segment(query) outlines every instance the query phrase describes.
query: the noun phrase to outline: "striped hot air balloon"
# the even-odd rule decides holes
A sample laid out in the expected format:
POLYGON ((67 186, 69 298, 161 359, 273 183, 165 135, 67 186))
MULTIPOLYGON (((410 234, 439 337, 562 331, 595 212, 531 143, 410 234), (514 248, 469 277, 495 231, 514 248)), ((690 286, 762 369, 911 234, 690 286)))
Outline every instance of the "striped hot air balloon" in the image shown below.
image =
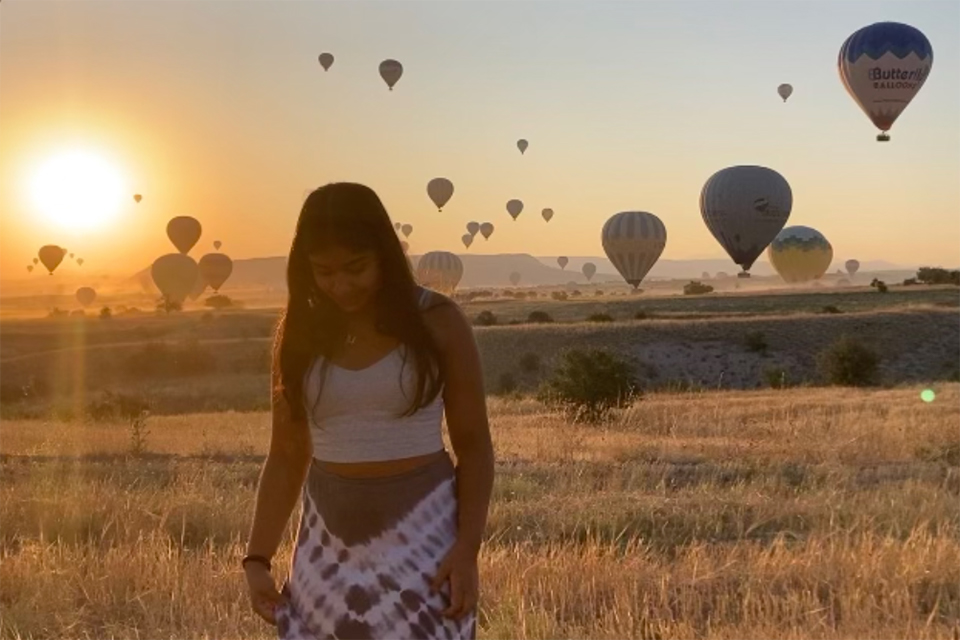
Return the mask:
POLYGON ((667 234, 663 223, 655 214, 639 211, 628 211, 615 214, 604 224, 601 235, 602 245, 607 256, 627 283, 631 284, 636 289, 660 256, 666 244, 667 234))
POLYGON ((463 264, 459 257, 452 253, 444 251, 433 251, 425 254, 421 257, 417 265, 416 272, 418 282, 422 285, 451 295, 463 276, 463 264))

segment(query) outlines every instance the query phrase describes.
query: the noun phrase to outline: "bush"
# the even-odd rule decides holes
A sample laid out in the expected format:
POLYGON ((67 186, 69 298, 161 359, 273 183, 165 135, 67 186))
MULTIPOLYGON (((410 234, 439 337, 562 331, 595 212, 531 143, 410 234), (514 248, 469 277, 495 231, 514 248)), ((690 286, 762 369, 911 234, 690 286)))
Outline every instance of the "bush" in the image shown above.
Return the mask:
POLYGON ((768 348, 768 344, 765 338, 765 334, 761 331, 748 331, 744 337, 744 345, 748 351, 765 355, 768 348))
POLYGON ((538 310, 532 312, 528 315, 527 322, 532 323, 552 323, 554 320, 547 312, 538 310))
POLYGON ((496 325, 498 321, 496 316, 490 310, 482 310, 476 317, 473 324, 480 326, 491 326, 496 325))
POLYGON ((821 313, 828 314, 838 314, 843 313, 834 305, 827 305, 821 308, 821 313))
POLYGON ((786 388, 792 385, 792 381, 787 374, 787 370, 781 367, 770 367, 763 370, 763 376, 767 383, 771 388, 778 389, 786 388))
POLYGON ((594 295, 597 297, 604 296, 604 291, 599 289, 597 290, 596 290, 594 295))
POLYGON ((587 317, 587 321, 592 322, 613 322, 614 318, 608 314, 604 313, 594 313, 587 317))
POLYGON ((228 308, 235 306, 231 298, 222 294, 217 294, 207 298, 204 302, 204 306, 206 306, 218 310, 228 308))
POLYGON ((874 278, 870 285, 872 288, 876 288, 879 293, 884 293, 888 292, 888 288, 886 284, 882 281, 874 278))
POLYGON ((819 353, 817 357, 817 365, 822 375, 830 384, 845 386, 866 386, 876 383, 880 358, 877 353, 856 339, 848 336, 843 336, 830 346, 819 353))
POLYGON ((683 286, 683 291, 684 295, 700 295, 709 293, 715 290, 711 285, 705 285, 698 281, 691 281, 683 286))
POLYGON ((634 315, 634 319, 640 320, 644 320, 652 318, 653 314, 640 310, 634 315))
POLYGON ((541 370, 541 360, 539 355, 535 353, 529 352, 522 356, 519 361, 520 368, 523 372, 530 373, 535 373, 541 370))
POLYGON ((593 422, 603 420, 613 408, 621 406, 632 399, 638 390, 631 365, 610 352, 598 349, 586 350, 573 349, 562 354, 558 366, 540 390, 539 396, 542 401, 561 406, 578 418, 593 422))
POLYGON ((917 272, 916 280, 924 284, 951 284, 960 286, 960 270, 949 271, 941 268, 921 267, 917 272))
POLYGON ((99 313, 99 318, 102 320, 110 320, 112 317, 112 312, 109 306, 104 306, 99 313))
POLYGON ((908 278, 904 280, 902 284, 905 286, 914 286, 920 284, 916 278, 908 278))
POLYGON ((571 293, 572 296, 577 297, 582 295, 581 291, 577 289, 574 289, 571 293))
POLYGON ((552 291, 551 294, 551 298, 558 301, 565 301, 569 298, 568 294, 564 291, 552 291))
POLYGON ((518 385, 516 379, 512 373, 506 372, 500 375, 498 383, 498 394, 503 395, 508 395, 516 392, 518 385))

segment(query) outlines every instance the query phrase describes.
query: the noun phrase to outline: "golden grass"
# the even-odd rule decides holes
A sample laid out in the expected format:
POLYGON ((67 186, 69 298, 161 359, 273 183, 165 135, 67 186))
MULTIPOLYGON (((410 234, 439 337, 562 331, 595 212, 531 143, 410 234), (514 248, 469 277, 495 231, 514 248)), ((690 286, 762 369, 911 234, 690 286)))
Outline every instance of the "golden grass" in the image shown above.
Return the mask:
MULTIPOLYGON (((950 638, 960 631, 960 447, 960 384, 937 385, 937 401, 923 404, 917 388, 874 391, 837 389, 654 394, 621 413, 605 427, 574 425, 532 400, 489 400, 499 468, 482 557, 481 638, 950 638)), ((273 631, 251 614, 237 563, 249 524, 259 468, 270 437, 267 413, 228 413, 149 418, 146 456, 131 457, 129 425, 3 421, 0 501, 0 638, 268 638, 273 631)), ((277 564, 278 581, 288 565, 293 531, 289 528, 277 564)))

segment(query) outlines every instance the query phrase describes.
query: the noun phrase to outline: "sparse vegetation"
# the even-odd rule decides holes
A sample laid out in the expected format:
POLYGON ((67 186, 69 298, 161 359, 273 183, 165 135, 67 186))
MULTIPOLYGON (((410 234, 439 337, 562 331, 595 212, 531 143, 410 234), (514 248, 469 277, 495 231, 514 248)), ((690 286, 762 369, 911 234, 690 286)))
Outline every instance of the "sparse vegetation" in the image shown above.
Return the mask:
POLYGON ((822 376, 829 384, 845 386, 864 386, 876 384, 880 357, 876 352, 855 338, 848 336, 842 336, 833 344, 819 353, 817 357, 817 364, 822 376))
POLYGON ((497 324, 498 320, 495 314, 488 310, 482 310, 476 317, 473 324, 480 326, 493 326, 497 324))
POLYGON ((108 320, 112 319, 112 312, 110 306, 104 306, 99 313, 99 318, 102 320, 108 320))
POLYGON ((782 367, 768 367, 763 370, 763 376, 768 386, 774 389, 783 389, 793 385, 794 381, 790 378, 786 369, 782 367))
POLYGON ((951 285, 960 286, 960 270, 949 271, 943 268, 921 267, 917 272, 916 279, 919 283, 930 285, 953 284, 951 285))
POLYGON ((527 320, 528 323, 550 323, 555 322, 550 314, 544 311, 540 310, 536 310, 529 313, 527 320))
POLYGON ((552 291, 551 294, 551 299, 559 301, 565 301, 569 298, 568 294, 564 291, 552 291))
POLYGON ((509 372, 505 372, 500 375, 499 380, 498 388, 497 390, 499 395, 508 395, 516 392, 519 385, 514 375, 509 372))
POLYGON ((204 300, 204 306, 217 310, 227 309, 235 306, 234 302, 230 297, 223 294, 216 294, 210 296, 204 300))
POLYGON ((529 351, 520 358, 520 367, 523 372, 530 373, 536 373, 540 371, 541 367, 541 360, 539 355, 529 351))
POLYGON ((592 422, 602 421, 613 408, 619 407, 633 400, 638 388, 631 364, 610 352, 600 349, 583 350, 573 349, 563 353, 557 366, 540 391, 539 397, 545 402, 562 406, 576 418, 592 422))
POLYGON ((140 457, 147 451, 147 437, 149 433, 147 426, 148 411, 143 411, 136 416, 130 419, 130 454, 135 457, 140 457))
POLYGON ((826 314, 837 314, 842 313, 840 309, 834 305, 826 305, 821 309, 821 313, 826 314))
POLYGON ((615 320, 611 315, 601 312, 591 314, 587 318, 587 322, 612 322, 615 320))
POLYGON ((702 295, 710 293, 714 291, 713 287, 709 285, 706 285, 698 281, 691 281, 683 286, 683 295, 702 295))
POLYGON ((869 286, 876 289, 880 293, 888 293, 888 288, 884 281, 874 278, 869 286))

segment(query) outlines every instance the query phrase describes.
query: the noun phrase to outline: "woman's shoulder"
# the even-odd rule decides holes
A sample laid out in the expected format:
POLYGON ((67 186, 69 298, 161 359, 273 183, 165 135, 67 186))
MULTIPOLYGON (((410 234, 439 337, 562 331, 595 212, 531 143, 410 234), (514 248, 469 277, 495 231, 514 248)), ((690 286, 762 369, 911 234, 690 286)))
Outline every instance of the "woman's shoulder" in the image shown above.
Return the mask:
POLYGON ((418 306, 423 311, 429 311, 444 308, 450 310, 459 308, 455 301, 449 297, 437 291, 417 285, 418 306))

